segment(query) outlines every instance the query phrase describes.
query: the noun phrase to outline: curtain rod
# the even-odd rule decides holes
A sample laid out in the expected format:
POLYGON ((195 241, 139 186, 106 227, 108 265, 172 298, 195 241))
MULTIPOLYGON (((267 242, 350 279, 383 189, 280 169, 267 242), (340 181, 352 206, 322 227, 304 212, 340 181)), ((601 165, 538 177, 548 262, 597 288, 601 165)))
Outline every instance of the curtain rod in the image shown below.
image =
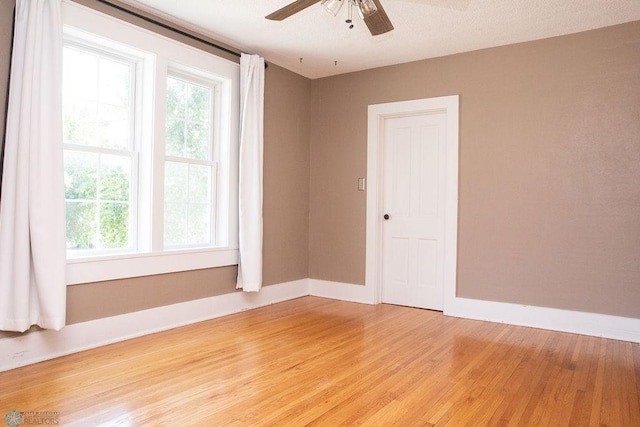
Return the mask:
MULTIPOLYGON (((156 25, 165 29, 186 37, 235 56, 237 57, 241 57, 240 53, 206 40, 202 38, 169 25, 126 8, 106 0, 95 0, 100 3, 104 4, 127 14, 134 16, 147 22, 156 25)), ((265 61, 265 69, 269 66, 265 61)))

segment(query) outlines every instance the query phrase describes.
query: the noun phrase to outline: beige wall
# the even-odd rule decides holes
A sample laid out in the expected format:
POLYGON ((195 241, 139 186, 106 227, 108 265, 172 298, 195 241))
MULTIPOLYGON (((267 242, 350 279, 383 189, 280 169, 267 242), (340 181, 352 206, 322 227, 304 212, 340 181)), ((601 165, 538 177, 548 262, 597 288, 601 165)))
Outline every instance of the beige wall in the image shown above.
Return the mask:
MULTIPOLYGON (((369 104, 460 93, 460 170, 458 295, 471 298, 562 308, 640 318, 640 119, 640 21, 589 32, 366 71, 311 81, 271 64, 266 73, 265 114, 265 204, 264 281, 266 285, 310 277, 347 283, 364 284, 365 252, 365 193, 357 191, 357 178, 366 176, 366 113, 369 104)), ((233 292, 236 267, 223 268, 72 286, 68 296, 68 319, 72 323, 233 292)), ((0 96, 6 85, 11 19, 13 0, 0 2, 0 96)), ((94 0, 76 0, 103 10, 94 0)))
POLYGON ((173 304, 234 292, 237 266, 197 270, 136 278, 75 285, 67 287, 67 324, 71 324, 173 304))
POLYGON ((366 176, 366 138, 367 106, 371 104, 455 94, 460 94, 459 226, 457 295, 464 297, 635 317, 640 318, 640 21, 583 33, 371 70, 312 81, 312 99, 310 233, 310 277, 357 284, 365 283, 365 197, 356 190, 357 178, 366 176))
MULTIPOLYGON (((271 64, 265 72, 265 81, 264 216, 264 257, 263 284, 267 285, 308 278, 309 146, 308 142, 310 115, 310 80, 271 64)), ((69 324, 234 292, 237 266, 209 269, 70 286, 67 297, 67 323, 69 324)), ((13 6, 16 2, 3 0, 0 5, 0 99, 4 100, 7 75, 13 6)), ((93 0, 77 0, 77 2, 115 15, 179 40, 202 48, 216 54, 221 54, 215 49, 201 45, 183 36, 176 36, 170 32, 113 10, 93 0)), ((237 62, 239 58, 228 54, 220 55, 237 62)), ((0 104, 0 116, 4 117, 4 103, 0 104)))
POLYGON ((309 154, 310 112, 310 80, 271 64, 266 71, 264 133, 265 142, 264 161, 264 207, 263 279, 265 284, 282 283, 309 277, 309 233, 309 173, 310 161, 309 154))

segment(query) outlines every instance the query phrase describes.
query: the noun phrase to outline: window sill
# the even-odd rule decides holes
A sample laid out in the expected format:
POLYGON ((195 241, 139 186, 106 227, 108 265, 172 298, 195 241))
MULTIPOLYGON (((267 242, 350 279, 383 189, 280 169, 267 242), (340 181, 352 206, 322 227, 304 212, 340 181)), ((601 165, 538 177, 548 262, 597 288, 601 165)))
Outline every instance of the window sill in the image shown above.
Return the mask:
POLYGON ((108 256, 67 260, 67 284, 71 285, 144 276, 234 265, 238 264, 238 249, 221 248, 223 249, 203 249, 170 251, 158 253, 131 254, 112 256, 108 256))

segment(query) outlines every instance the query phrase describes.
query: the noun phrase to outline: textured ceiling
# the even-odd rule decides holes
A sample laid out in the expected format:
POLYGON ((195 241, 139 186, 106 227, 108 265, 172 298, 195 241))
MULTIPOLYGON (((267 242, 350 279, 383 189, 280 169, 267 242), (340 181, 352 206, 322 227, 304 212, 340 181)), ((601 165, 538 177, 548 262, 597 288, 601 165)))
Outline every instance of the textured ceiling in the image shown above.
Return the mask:
POLYGON ((633 21, 640 20, 640 0, 380 0, 395 27, 390 33, 372 37, 364 24, 356 15, 354 28, 350 30, 345 22, 348 8, 344 7, 336 17, 326 12, 318 3, 281 22, 265 20, 264 16, 288 4, 289 0, 122 0, 125 2, 173 21, 249 53, 261 54, 268 61, 310 78, 315 78, 497 46, 573 33, 633 21))

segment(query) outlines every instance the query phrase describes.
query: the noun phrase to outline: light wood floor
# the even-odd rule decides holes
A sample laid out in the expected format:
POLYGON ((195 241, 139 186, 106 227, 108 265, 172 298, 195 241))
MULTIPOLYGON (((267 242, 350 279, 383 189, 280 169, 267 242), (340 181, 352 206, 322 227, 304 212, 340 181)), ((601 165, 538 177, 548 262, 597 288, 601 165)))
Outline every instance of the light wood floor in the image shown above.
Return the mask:
POLYGON ((446 317, 437 312, 388 305, 370 306, 311 297, 304 298, 107 346, 0 374, 0 424, 8 411, 57 411, 61 425, 174 426, 344 425, 457 426, 475 425, 590 426, 640 426, 640 344, 446 317))

